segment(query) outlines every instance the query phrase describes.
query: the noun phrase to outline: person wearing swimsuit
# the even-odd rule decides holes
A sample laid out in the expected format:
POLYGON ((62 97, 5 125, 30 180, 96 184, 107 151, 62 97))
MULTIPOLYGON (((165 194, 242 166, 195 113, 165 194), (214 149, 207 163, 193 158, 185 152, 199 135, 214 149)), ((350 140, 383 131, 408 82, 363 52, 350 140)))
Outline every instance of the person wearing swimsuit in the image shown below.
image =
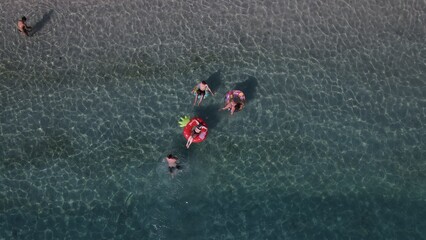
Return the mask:
POLYGON ((171 154, 169 154, 166 159, 168 164, 169 173, 173 176, 176 175, 177 170, 179 170, 181 168, 179 164, 178 166, 178 158, 174 156, 171 154))
POLYGON ((198 103, 198 105, 199 107, 204 98, 207 90, 209 92, 213 95, 211 96, 214 96, 214 94, 209 87, 205 81, 202 81, 202 82, 195 86, 195 88, 191 91, 194 93, 195 97, 193 105, 195 106, 196 102, 197 104, 197 100, 200 96, 200 99, 198 103))
POLYGON ((202 130, 202 129, 206 129, 207 131, 207 128, 206 127, 202 125, 197 121, 197 126, 195 126, 192 130, 191 135, 188 139, 186 144, 186 148, 188 148, 188 150, 193 141, 195 137, 196 137, 201 134, 202 130))
POLYGON ((29 32, 31 29, 31 27, 26 25, 26 20, 27 20, 25 16, 24 16, 18 21, 17 28, 18 26, 18 31, 22 33, 27 36, 29 36, 29 32))
POLYGON ((237 111, 241 110, 244 106, 244 104, 240 102, 236 103, 232 98, 225 106, 226 107, 219 109, 222 110, 230 110, 231 115, 233 115, 234 112, 237 111))

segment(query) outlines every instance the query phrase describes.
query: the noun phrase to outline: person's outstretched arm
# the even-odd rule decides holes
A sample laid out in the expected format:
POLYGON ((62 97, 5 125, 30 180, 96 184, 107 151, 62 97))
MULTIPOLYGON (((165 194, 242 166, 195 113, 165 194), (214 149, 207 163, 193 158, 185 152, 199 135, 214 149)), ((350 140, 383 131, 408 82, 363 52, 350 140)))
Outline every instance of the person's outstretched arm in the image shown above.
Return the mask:
POLYGON ((207 89, 212 95, 213 97, 214 95, 214 94, 211 90, 207 84, 207 89))
POLYGON ((232 105, 232 102, 231 101, 229 102, 225 105, 226 106, 220 109, 223 110, 230 109, 232 105))

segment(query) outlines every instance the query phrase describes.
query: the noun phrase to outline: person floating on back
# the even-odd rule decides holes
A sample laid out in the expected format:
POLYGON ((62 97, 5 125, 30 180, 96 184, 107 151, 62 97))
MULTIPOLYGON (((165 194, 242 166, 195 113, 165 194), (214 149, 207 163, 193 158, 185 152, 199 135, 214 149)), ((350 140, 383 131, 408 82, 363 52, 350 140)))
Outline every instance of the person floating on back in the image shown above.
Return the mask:
MULTIPOLYGON (((186 148, 189 148, 192 143, 193 142, 195 138, 199 137, 201 134, 205 135, 208 130, 206 126, 203 125, 198 121, 194 119, 193 121, 195 121, 196 125, 196 126, 192 128, 191 133, 192 134, 188 137, 186 145, 186 148)), ((203 137, 204 139, 204 136, 203 137)))
POLYGON ((20 19, 22 20, 19 20, 17 25, 18 29, 21 33, 27 35, 25 36, 29 36, 29 31, 31 31, 31 27, 26 24, 26 20, 27 20, 25 16, 24 16, 20 19))
POLYGON ((192 143, 199 143, 205 141, 207 137, 208 133, 208 127, 206 123, 205 123, 203 119, 196 117, 195 117, 191 119, 187 116, 181 118, 179 122, 179 126, 183 127, 183 135, 187 140, 186 147, 189 148, 192 143))
POLYGON ((209 87, 205 81, 202 81, 202 82, 196 85, 192 91, 193 94, 194 92, 195 97, 193 105, 195 105, 197 101, 198 98, 199 100, 198 105, 199 107, 201 103, 207 95, 209 91, 214 97, 214 94, 209 87))

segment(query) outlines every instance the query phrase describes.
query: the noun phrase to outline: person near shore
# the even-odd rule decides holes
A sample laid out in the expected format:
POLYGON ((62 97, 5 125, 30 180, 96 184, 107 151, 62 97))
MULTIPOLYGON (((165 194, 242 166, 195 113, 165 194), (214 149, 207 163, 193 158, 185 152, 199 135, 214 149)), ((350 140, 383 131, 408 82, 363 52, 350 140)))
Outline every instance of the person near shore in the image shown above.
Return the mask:
POLYGON ((199 99, 198 105, 199 107, 201 103, 205 97, 207 92, 210 92, 214 97, 214 93, 211 90, 206 82, 207 81, 203 81, 196 85, 192 91, 193 94, 194 92, 195 97, 193 105, 195 106, 197 102, 197 99, 199 99))
POLYGON ((31 27, 26 24, 26 20, 27 20, 25 16, 24 16, 18 21, 17 28, 18 26, 18 31, 19 31, 23 34, 27 36, 29 36, 29 31, 31 31, 31 27))

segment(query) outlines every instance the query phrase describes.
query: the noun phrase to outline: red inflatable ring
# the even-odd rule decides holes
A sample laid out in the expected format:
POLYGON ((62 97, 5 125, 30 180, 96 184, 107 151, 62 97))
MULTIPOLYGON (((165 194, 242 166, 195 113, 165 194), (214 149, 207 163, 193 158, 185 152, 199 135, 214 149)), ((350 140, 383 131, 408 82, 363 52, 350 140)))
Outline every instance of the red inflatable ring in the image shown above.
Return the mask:
POLYGON ((193 139, 193 143, 199 143, 204 141, 207 137, 208 133, 207 129, 207 125, 201 118, 195 117, 190 120, 188 124, 184 127, 183 132, 184 137, 187 139, 191 136, 194 127, 195 127, 198 125, 197 120, 202 126, 206 127, 201 129, 201 133, 193 139))

